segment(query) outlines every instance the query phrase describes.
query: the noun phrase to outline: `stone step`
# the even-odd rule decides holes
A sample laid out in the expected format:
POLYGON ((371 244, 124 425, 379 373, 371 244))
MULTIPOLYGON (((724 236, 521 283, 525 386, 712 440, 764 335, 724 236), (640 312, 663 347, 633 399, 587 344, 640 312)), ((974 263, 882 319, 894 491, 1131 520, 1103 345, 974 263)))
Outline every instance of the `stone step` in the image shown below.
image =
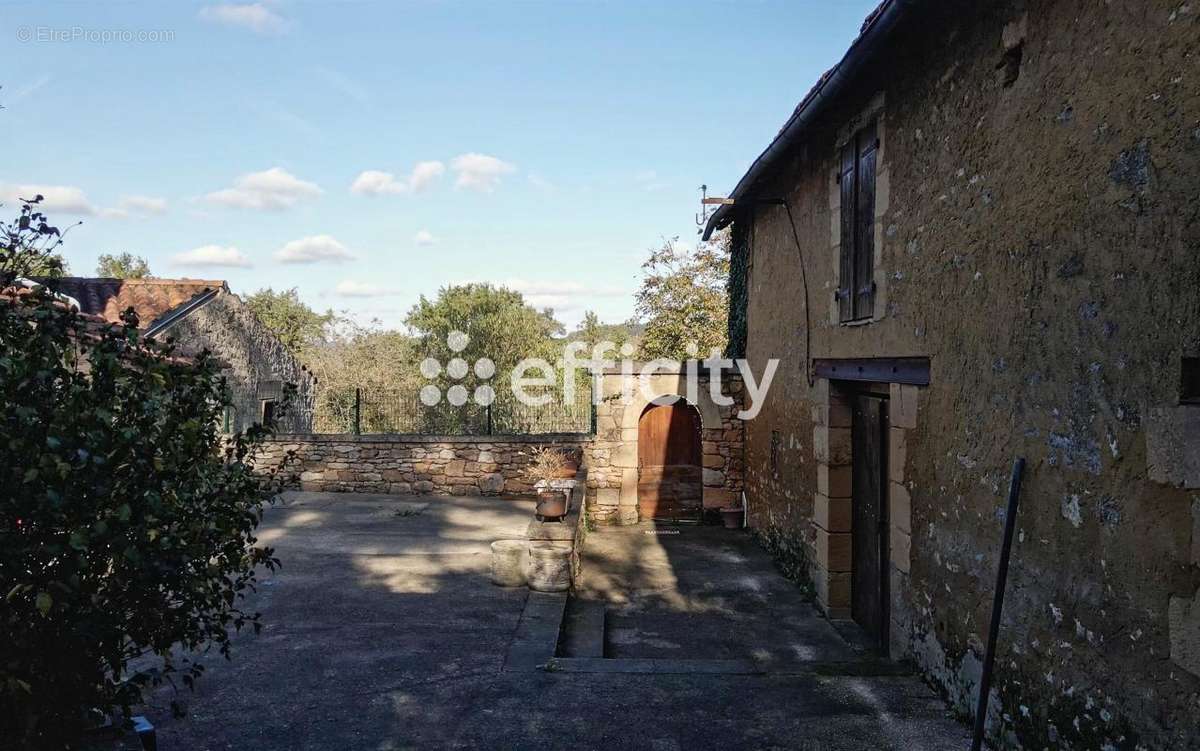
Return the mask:
POLYGON ((568 603, 560 641, 559 654, 564 657, 579 658, 604 658, 606 606, 603 602, 573 598, 568 603))

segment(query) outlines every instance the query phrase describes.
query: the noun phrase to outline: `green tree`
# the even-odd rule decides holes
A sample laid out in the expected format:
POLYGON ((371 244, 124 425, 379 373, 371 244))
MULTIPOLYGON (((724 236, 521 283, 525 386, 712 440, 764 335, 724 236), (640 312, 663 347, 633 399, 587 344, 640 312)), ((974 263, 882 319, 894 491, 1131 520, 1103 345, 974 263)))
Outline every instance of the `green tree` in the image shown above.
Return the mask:
MULTIPOLYGON (((479 386, 490 386, 497 394, 493 417, 503 413, 505 421, 528 418, 513 403, 508 387, 512 371, 522 359, 541 358, 554 364, 560 354, 552 337, 562 332, 563 327, 548 309, 538 310, 527 304, 520 293, 488 284, 469 284, 442 288, 434 301, 422 296, 406 317, 406 323, 416 335, 419 355, 439 364, 439 370, 428 380, 450 398, 454 396, 450 389, 460 385, 469 400, 479 386), (454 331, 468 335, 466 342, 454 342, 450 336, 454 331), (476 367, 481 359, 493 363, 493 372, 476 367)), ((472 399, 454 410, 429 410, 426 417, 434 422, 425 426, 426 430, 456 430, 482 420, 472 399)), ((541 377, 548 374, 529 372, 528 377, 541 377)))
POLYGON ((635 352, 642 327, 638 323, 630 321, 623 323, 610 324, 602 323, 595 311, 585 311, 584 318, 572 333, 567 336, 568 341, 581 341, 593 346, 600 342, 611 342, 618 348, 628 343, 634 344, 635 352))
POLYGON ((522 359, 537 357, 552 359, 556 357, 551 338, 563 330, 562 324, 555 320, 551 310, 538 310, 527 304, 520 293, 488 284, 470 284, 442 288, 434 301, 423 296, 410 311, 405 322, 417 336, 422 357, 431 357, 444 364, 457 356, 469 363, 485 357, 494 362, 498 374, 505 375, 522 359), (449 345, 448 336, 455 331, 466 333, 469 339, 464 350, 454 352, 449 345))
POLYGON ((289 350, 303 357, 307 350, 325 339, 328 326, 337 319, 332 309, 322 313, 317 313, 300 299, 297 288, 276 292, 271 287, 259 290, 247 298, 246 303, 263 324, 269 328, 289 350))
MULTIPOLYGON (((230 398, 218 365, 206 353, 184 362, 168 346, 142 340, 132 312, 120 326, 99 323, 76 312, 43 287, 28 295, 0 300, 0 523, 0 729, 6 749, 79 749, 81 733, 112 711, 127 717, 149 687, 177 678, 187 687, 204 671, 197 654, 212 649, 229 658, 232 630, 259 626, 259 614, 242 609, 246 590, 254 586, 257 567, 278 565, 270 548, 257 546, 254 533, 275 486, 252 470, 253 457, 266 431, 261 426, 227 440, 219 433, 219 419, 230 398)), ((1 225, 0 288, 11 284, 19 271, 54 248, 62 238, 27 204, 16 222, 1 225)))
POLYGON ((104 278, 132 279, 153 278, 147 261, 143 258, 127 252, 123 252, 119 254, 100 254, 95 275, 104 278))
POLYGON ((422 384, 417 368, 420 359, 415 341, 401 332, 360 326, 349 321, 344 321, 332 328, 326 340, 308 348, 304 354, 304 361, 316 378, 319 386, 314 407, 313 427, 316 432, 350 432, 353 426, 355 389, 361 389, 364 397, 360 406, 360 424, 363 432, 411 432, 417 429, 407 424, 407 416, 398 409, 398 404, 411 404, 422 384))
POLYGON ((700 244, 693 251, 679 244, 677 238, 665 240, 661 246, 651 250, 649 258, 643 265, 645 276, 636 297, 636 312, 646 325, 641 341, 640 355, 645 358, 663 357, 683 360, 689 357, 686 345, 694 343, 701 358, 706 357, 714 346, 723 352, 727 341, 727 298, 726 283, 729 273, 729 239, 723 235, 718 241, 700 244))

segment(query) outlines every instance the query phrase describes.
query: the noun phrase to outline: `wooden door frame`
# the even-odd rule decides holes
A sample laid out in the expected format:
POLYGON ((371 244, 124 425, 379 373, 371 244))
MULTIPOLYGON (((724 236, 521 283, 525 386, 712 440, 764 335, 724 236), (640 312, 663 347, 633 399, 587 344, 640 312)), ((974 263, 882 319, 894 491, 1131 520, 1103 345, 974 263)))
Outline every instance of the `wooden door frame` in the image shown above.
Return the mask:
MULTIPOLYGON (((890 546, 889 449, 891 384, 881 382, 831 381, 830 384, 850 406, 853 412, 857 397, 870 397, 880 400, 880 428, 878 437, 880 462, 878 483, 880 496, 878 539, 879 551, 879 590, 877 594, 880 613, 880 632, 875 646, 885 658, 889 653, 891 609, 890 546)), ((850 442, 850 465, 853 473, 856 458, 853 435, 850 442)), ((850 610, 853 617, 853 574, 854 556, 851 554, 851 577, 850 610)), ((853 541, 854 529, 854 512, 852 504, 850 516, 850 534, 853 541)), ((855 503, 852 491, 851 503, 855 503)))

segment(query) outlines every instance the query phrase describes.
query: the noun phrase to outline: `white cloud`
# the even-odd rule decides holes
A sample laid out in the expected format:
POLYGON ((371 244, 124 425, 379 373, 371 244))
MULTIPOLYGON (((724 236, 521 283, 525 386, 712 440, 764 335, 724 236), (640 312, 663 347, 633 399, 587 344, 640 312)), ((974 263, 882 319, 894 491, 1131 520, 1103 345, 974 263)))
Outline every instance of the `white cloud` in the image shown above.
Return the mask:
POLYGON ((351 192, 362 195, 373 195, 413 193, 422 191, 445 173, 445 165, 439 160, 417 162, 408 177, 399 179, 392 173, 378 170, 367 170, 360 173, 351 186, 351 192))
POLYGON ((414 244, 418 246, 430 246, 438 242, 432 233, 425 229, 422 229, 414 234, 413 239, 414 244))
POLYGON ((206 245, 174 255, 171 260, 172 265, 179 266, 210 267, 238 267, 247 268, 252 266, 251 262, 234 246, 206 245))
POLYGON ((81 188, 74 186, 36 185, 0 185, 0 202, 9 205, 16 205, 23 199, 32 199, 39 195, 44 196, 37 209, 48 213, 52 221, 57 214, 84 216, 95 216, 106 219, 126 219, 133 213, 145 215, 165 213, 167 206, 165 199, 142 196, 123 196, 116 207, 100 207, 92 203, 81 188))
POLYGON ((121 196, 118 205, 119 209, 128 212, 134 212, 146 215, 160 215, 166 213, 168 205, 166 199, 157 197, 134 195, 121 196))
POLYGON ((407 186, 404 182, 396 180, 394 174, 387 172, 375 170, 366 170, 359 174, 350 187, 351 192, 362 195, 376 195, 402 193, 407 190, 407 186))
POLYGON ((199 13, 200 18, 206 21, 244 28, 262 34, 279 33, 285 30, 287 24, 284 18, 278 14, 264 3, 226 3, 202 7, 199 13))
POLYGON ((451 162, 451 167, 457 174, 456 187, 474 190, 482 192, 492 192, 500 182, 503 176, 516 172, 516 166, 489 155, 472 152, 455 157, 451 162))
POLYGON ((334 290, 335 295, 343 297, 363 298, 382 297, 396 294, 396 292, 377 285, 350 280, 342 280, 336 286, 334 290))
POLYGON ((314 197, 321 194, 322 190, 314 183, 301 180, 278 166, 264 171, 243 175, 236 180, 233 187, 224 189, 207 194, 203 199, 211 203, 228 207, 258 210, 281 210, 291 207, 302 199, 314 197))
POLYGON ((39 195, 43 196, 43 200, 38 205, 39 209, 51 214, 55 212, 76 215, 96 215, 100 211, 89 200, 83 190, 75 186, 37 185, 0 185, 0 202, 16 205, 22 199, 32 199, 39 195))
POLYGON ((354 255, 340 242, 328 235, 317 235, 303 238, 289 242, 275 253, 275 259, 283 263, 294 264, 309 264, 327 261, 332 262, 341 262, 355 259, 354 255))
POLYGON ((416 164, 409 178, 409 188, 415 192, 419 192, 445 173, 445 167, 442 162, 435 160, 429 161, 423 161, 416 164))

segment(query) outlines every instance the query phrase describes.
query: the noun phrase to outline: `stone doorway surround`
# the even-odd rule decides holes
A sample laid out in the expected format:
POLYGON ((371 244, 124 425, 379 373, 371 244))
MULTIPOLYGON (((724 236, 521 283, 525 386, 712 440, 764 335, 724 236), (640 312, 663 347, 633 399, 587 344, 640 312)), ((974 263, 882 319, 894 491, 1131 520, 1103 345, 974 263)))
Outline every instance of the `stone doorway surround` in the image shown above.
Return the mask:
MULTIPOLYGON (((852 489, 851 390, 838 381, 820 377, 814 388, 813 425, 813 448, 817 471, 817 485, 813 505, 814 555, 812 575, 819 606, 830 619, 850 619, 852 555, 852 489)), ((911 554, 911 496, 907 482, 907 448, 909 432, 916 428, 919 387, 914 384, 878 384, 888 395, 888 414, 887 501, 890 611, 893 618, 904 609, 898 606, 897 600, 907 588, 911 554)), ((891 624, 893 656, 903 656, 895 637, 904 631, 891 624)))
MULTIPOLYGON (((588 468, 588 515, 594 523, 604 525, 631 525, 639 522, 637 489, 639 418, 654 398, 674 395, 682 398, 688 394, 687 366, 657 369, 649 378, 649 399, 638 386, 642 363, 635 363, 632 376, 618 368, 604 371, 600 384, 601 397, 596 407, 596 437, 585 449, 585 463, 588 468), (626 404, 624 396, 628 392, 631 397, 626 404)), ((728 405, 717 404, 710 394, 708 370, 696 362, 695 406, 701 417, 702 465, 702 506, 708 509, 740 504, 744 462, 744 428, 736 414, 743 408, 744 388, 738 371, 724 371, 721 378, 721 393, 731 398, 733 403, 728 405)))

